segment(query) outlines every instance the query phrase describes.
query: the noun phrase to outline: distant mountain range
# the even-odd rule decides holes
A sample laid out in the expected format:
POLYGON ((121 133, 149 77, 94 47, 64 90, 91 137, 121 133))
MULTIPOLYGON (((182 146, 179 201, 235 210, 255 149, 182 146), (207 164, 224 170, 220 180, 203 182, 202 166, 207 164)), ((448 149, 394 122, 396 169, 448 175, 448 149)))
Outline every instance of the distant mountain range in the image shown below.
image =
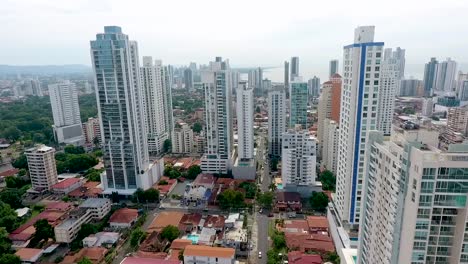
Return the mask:
POLYGON ((91 73, 93 69, 89 66, 78 64, 70 64, 68 65, 26 65, 22 66, 12 65, 0 65, 0 75, 11 74, 36 74, 40 75, 55 74, 60 74, 83 73, 91 73))

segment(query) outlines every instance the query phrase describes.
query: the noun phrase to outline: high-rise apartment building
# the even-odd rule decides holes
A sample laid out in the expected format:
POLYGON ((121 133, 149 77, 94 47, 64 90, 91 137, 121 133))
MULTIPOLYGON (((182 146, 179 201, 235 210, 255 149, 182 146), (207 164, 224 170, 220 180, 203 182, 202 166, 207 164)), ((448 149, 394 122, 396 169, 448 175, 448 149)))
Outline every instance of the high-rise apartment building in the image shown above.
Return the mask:
POLYGON ((172 137, 172 153, 179 154, 188 154, 192 152, 193 150, 194 142, 194 138, 192 129, 185 123, 183 123, 179 125, 181 126, 175 128, 172 137))
MULTIPOLYGON (((290 80, 289 71, 289 63, 290 62, 286 61, 284 63, 284 86, 288 94, 289 90, 289 84, 290 80)), ((289 94, 287 97, 289 98, 289 94)))
POLYGON ((330 60, 329 65, 329 78, 333 76, 335 74, 339 73, 339 60, 335 60, 337 59, 333 60, 330 60))
POLYGON ((308 80, 309 97, 312 98, 316 98, 319 96, 320 90, 320 78, 316 76, 312 77, 314 78, 308 80))
POLYGON ((401 74, 401 67, 404 67, 404 56, 405 50, 398 47, 394 52, 391 48, 384 49, 384 58, 381 64, 380 80, 378 111, 377 130, 383 131, 385 136, 390 136, 395 104, 395 97, 399 89, 401 74))
POLYGON ((456 85, 455 80, 457 65, 457 63, 449 58, 448 59, 437 64, 435 78, 433 86, 434 87, 434 91, 438 93, 442 93, 453 92, 456 85))
POLYGON ((58 177, 56 168, 55 153, 55 149, 44 145, 39 145, 32 148, 26 150, 25 153, 27 160, 29 172, 29 176, 31 180, 33 190, 40 192, 51 189, 51 186, 58 182, 58 177))
POLYGON ((299 129, 289 129, 287 132, 283 133, 282 150, 282 180, 283 184, 286 188, 290 185, 297 186, 308 186, 315 185, 316 171, 316 139, 310 135, 310 134, 307 130, 299 129))
POLYGON ((148 56, 143 56, 143 67, 140 68, 142 93, 143 97, 143 107, 148 145, 148 151, 152 154, 159 155, 163 150, 164 141, 171 138, 172 124, 168 123, 172 121, 172 100, 168 102, 167 94, 170 94, 170 86, 168 82, 169 78, 166 76, 168 75, 167 68, 163 66, 161 61, 157 60, 153 62, 152 57, 148 56))
POLYGON ((454 107, 448 108, 447 121, 447 127, 456 132, 461 133, 465 136, 468 136, 468 106, 464 106, 462 107, 454 107))
POLYGON ((259 97, 262 96, 264 91, 263 86, 263 72, 262 68, 258 67, 258 68, 249 72, 248 77, 248 86, 253 88, 254 90, 254 94, 259 97))
POLYGON ((338 146, 339 126, 338 122, 327 118, 324 120, 322 141, 320 142, 322 149, 321 148, 322 154, 322 167, 334 173, 336 173, 338 153, 338 146))
POLYGON ((343 80, 340 115, 339 144, 337 171, 337 189, 334 203, 339 217, 341 221, 356 226, 360 220, 360 210, 362 195, 362 185, 364 178, 364 162, 367 131, 376 129, 377 125, 381 67, 381 62, 383 58, 383 42, 374 42, 375 26, 363 26, 355 29, 354 44, 344 46, 343 69, 343 80))
POLYGON ((468 244, 464 238, 468 236, 466 214, 468 207, 466 200, 468 181, 466 177, 468 170, 468 144, 453 144, 445 151, 438 149, 438 132, 421 129, 396 133, 406 135, 393 138, 389 141, 383 141, 383 135, 379 132, 374 131, 369 134, 368 155, 366 162, 366 182, 364 188, 366 194, 363 200, 363 219, 360 229, 360 239, 358 263, 458 263, 468 263, 468 253, 463 250, 468 244))
POLYGON ((457 94, 460 101, 468 101, 468 73, 464 73, 460 71, 458 73, 456 85, 456 94, 457 94))
POLYGON ((149 163, 149 158, 146 133, 145 134, 144 101, 144 95, 142 91, 137 42, 129 40, 128 36, 122 33, 121 28, 116 26, 106 26, 103 33, 98 33, 95 40, 91 40, 91 55, 94 73, 99 118, 101 123, 102 145, 104 152, 104 162, 105 172, 100 176, 105 194, 116 192, 127 195, 133 194, 137 188, 147 189, 155 183, 152 167, 149 163))
POLYGON ((317 111, 317 119, 318 124, 317 127, 318 151, 318 156, 322 157, 323 164, 326 163, 325 156, 322 150, 327 147, 324 142, 325 142, 325 138, 328 134, 326 127, 329 121, 326 119, 335 121, 338 125, 340 117, 340 110, 342 78, 339 74, 335 74, 329 78, 331 79, 323 84, 322 92, 320 96, 317 111))
POLYGON ((193 72, 191 68, 188 68, 184 70, 184 79, 185 89, 190 90, 194 88, 193 83, 194 81, 193 76, 193 72))
POLYGON ((246 82, 239 84, 237 91, 237 108, 236 106, 237 114, 238 142, 238 157, 241 159, 254 159, 254 130, 253 132, 254 121, 253 123, 254 112, 253 89, 247 86, 246 82))
POLYGON ((428 117, 432 117, 434 106, 434 102, 432 97, 427 97, 429 98, 422 98, 422 115, 428 117))
POLYGON ((54 123, 54 134, 55 138, 58 143, 74 144, 78 145, 83 143, 84 139, 82 131, 78 98, 78 92, 74 83, 67 81, 55 84, 48 85, 54 123))
POLYGON ((281 157, 282 139, 282 135, 286 130, 286 97, 285 90, 283 86, 275 86, 268 94, 268 142, 269 146, 268 148, 270 157, 281 157))
POLYGON ((431 58, 429 62, 425 64, 424 75, 423 84, 424 92, 424 96, 428 96, 432 95, 434 88, 434 83, 436 79, 436 71, 438 62, 435 57, 431 58))
POLYGON ((291 60, 290 81, 291 82, 295 80, 295 78, 296 78, 300 76, 299 69, 299 57, 292 57, 291 60))
POLYGON ((87 122, 84 122, 82 126, 83 128, 83 132, 86 144, 94 144, 96 140, 100 145, 102 142, 102 136, 100 128, 100 123, 98 118, 88 118, 87 122))
POLYGON ((289 126, 290 128, 294 128, 297 125, 301 125, 303 129, 308 129, 307 116, 308 94, 308 90, 307 83, 297 79, 297 76, 296 81, 292 81, 290 84, 291 89, 290 90, 290 104, 289 111, 290 109, 289 126))
POLYGON ((233 138, 232 121, 231 74, 228 60, 222 61, 222 57, 217 57, 215 61, 210 63, 209 69, 201 71, 201 78, 204 91, 205 105, 205 127, 206 145, 205 152, 201 160, 201 168, 204 173, 226 174, 231 171, 232 163, 233 138))
POLYGON ((412 79, 404 79, 400 80, 399 93, 397 90, 397 95, 402 96, 419 96, 418 92, 421 86, 422 87, 423 86, 423 82, 422 80, 414 79, 410 78, 412 79))

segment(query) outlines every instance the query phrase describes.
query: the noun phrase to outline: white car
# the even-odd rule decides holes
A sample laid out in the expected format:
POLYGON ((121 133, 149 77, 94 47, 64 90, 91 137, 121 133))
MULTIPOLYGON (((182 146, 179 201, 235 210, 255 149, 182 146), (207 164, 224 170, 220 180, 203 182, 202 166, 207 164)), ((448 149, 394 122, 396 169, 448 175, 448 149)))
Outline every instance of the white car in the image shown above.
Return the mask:
POLYGON ((262 258, 262 252, 260 250, 258 253, 258 258, 262 258))

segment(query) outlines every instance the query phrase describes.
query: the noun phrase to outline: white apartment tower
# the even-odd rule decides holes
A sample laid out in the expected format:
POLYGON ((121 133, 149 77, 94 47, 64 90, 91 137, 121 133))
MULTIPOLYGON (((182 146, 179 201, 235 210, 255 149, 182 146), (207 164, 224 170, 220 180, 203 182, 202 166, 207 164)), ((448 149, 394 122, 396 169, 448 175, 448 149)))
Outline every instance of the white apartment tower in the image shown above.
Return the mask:
POLYGON ((384 42, 374 42, 374 26, 364 26, 356 28, 353 44, 344 47, 343 70, 343 80, 341 101, 339 143, 337 171, 337 178, 336 195, 334 201, 338 215, 341 221, 352 225, 359 224, 360 218, 360 210, 362 195, 362 185, 364 178, 364 162, 367 131, 377 129, 381 66, 384 42))
POLYGON ((52 84, 48 86, 54 122, 54 134, 55 138, 58 143, 75 144, 82 144, 84 140, 80 115, 78 96, 78 92, 74 83, 68 81, 64 81, 56 84, 52 84))
POLYGON ((238 140, 238 157, 241 159, 254 159, 254 135, 253 128, 254 124, 253 120, 254 114, 253 89, 244 82, 239 84, 237 91, 237 118, 238 140))
POLYGON ((83 130, 85 139, 85 143, 91 144, 95 143, 96 138, 100 145, 102 141, 102 136, 100 128, 100 123, 98 118, 88 118, 88 122, 83 123, 83 130))
POLYGON ((227 174, 231 171, 232 163, 233 138, 232 123, 232 107, 231 74, 228 60, 222 61, 222 57, 217 57, 215 61, 210 63, 209 69, 201 71, 201 80, 204 91, 205 105, 205 113, 206 145, 205 152, 201 160, 201 168, 204 173, 223 174, 227 174))
POLYGON ((316 139, 310 135, 309 131, 296 128, 297 129, 289 129, 287 132, 283 133, 282 150, 282 180, 285 187, 289 185, 298 186, 308 186, 315 185, 316 171, 316 139))
POLYGON ((283 86, 275 86, 268 94, 268 142, 269 146, 268 148, 270 157, 281 157, 282 141, 282 135, 286 130, 286 97, 285 90, 283 86))
POLYGON ((152 57, 148 56, 143 56, 143 66, 140 70, 141 74, 141 81, 143 98, 144 114, 146 126, 146 130, 148 141, 148 149, 151 154, 159 155, 163 150, 164 141, 171 138, 170 133, 171 130, 168 126, 168 113, 172 115, 172 111, 168 112, 166 108, 172 109, 172 104, 168 105, 165 99, 170 88, 170 84, 166 81, 168 80, 165 76, 168 74, 166 69, 161 63, 161 61, 157 60, 153 63, 152 57))
POLYGON ((137 188, 147 189, 154 184, 152 176, 152 167, 149 162, 147 139, 145 131, 144 104, 144 94, 142 93, 137 42, 129 40, 128 36, 122 33, 121 28, 116 26, 105 26, 104 33, 96 34, 96 40, 91 40, 91 55, 94 73, 96 97, 97 97, 99 119, 101 123, 102 145, 104 152, 104 159, 105 172, 101 176, 104 193, 109 194, 115 192, 126 195, 133 194, 137 188))
POLYGON ((457 67, 457 63, 449 58, 447 60, 442 62, 436 65, 435 74, 434 84, 433 86, 436 93, 442 93, 453 92, 456 85, 455 79, 457 67))
POLYGON ((370 131, 368 146, 369 150, 366 160, 366 172, 365 195, 362 208, 363 220, 360 227, 360 238, 358 263, 412 263, 416 264, 431 263, 468 263, 468 253, 464 249, 468 247, 467 215, 468 171, 468 144, 451 144, 446 152, 435 147, 438 143, 438 132, 421 129, 414 131, 398 131, 391 141, 384 141, 382 132, 370 131))
POLYGON ((180 124, 180 128, 175 127, 172 137, 172 153, 179 154, 187 154, 192 152, 194 144, 194 140, 193 133, 192 129, 185 123, 181 123, 183 124, 180 124))
POLYGON ((321 144, 323 145, 322 152, 322 166, 326 169, 336 173, 337 166, 338 150, 339 125, 336 121, 326 118, 323 123, 324 131, 321 144))
POLYGON ((290 81, 294 81, 295 79, 296 78, 300 76, 299 69, 299 57, 292 57, 291 59, 291 63, 290 68, 291 66, 290 75, 290 81))
POLYGON ((58 181, 58 177, 56 168, 55 153, 55 149, 44 145, 38 145, 38 146, 28 149, 24 152, 27 158, 29 173, 31 179, 32 187, 35 191, 39 191, 50 190, 52 185, 56 184, 58 181))
POLYGON ((404 57, 405 49, 397 48, 394 52, 390 47, 384 50, 384 58, 381 64, 379 98, 378 107, 379 105, 378 113, 377 130, 384 132, 384 136, 390 136, 394 111, 395 105, 395 97, 400 85, 401 72, 404 68, 404 63, 405 59, 404 57))

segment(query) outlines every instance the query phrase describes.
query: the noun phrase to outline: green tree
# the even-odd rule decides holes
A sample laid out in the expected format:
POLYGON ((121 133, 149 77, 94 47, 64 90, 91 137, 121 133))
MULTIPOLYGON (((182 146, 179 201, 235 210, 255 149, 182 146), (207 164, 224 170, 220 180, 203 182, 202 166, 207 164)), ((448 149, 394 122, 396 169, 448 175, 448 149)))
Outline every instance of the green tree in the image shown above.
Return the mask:
POLYGON ((325 170, 320 174, 319 178, 322 183, 322 189, 324 190, 335 191, 336 183, 336 178, 334 174, 330 171, 329 170, 325 170))
POLYGON ((167 153, 171 152, 172 147, 172 143, 170 139, 166 139, 163 144, 163 152, 167 152, 167 153))
POLYGON ((275 158, 272 158, 270 162, 270 166, 272 171, 277 171, 278 169, 278 158, 274 157, 275 158))
POLYGON ((0 227, 4 227, 5 228, 7 232, 11 232, 16 229, 19 225, 20 224, 18 220, 17 213, 11 208, 9 204, 5 203, 2 201, 0 201, 0 227))
POLYGON ((130 239, 130 243, 131 247, 136 248, 139 244, 144 238, 145 236, 145 232, 140 228, 136 228, 132 233, 130 239))
MULTIPOLYGON (((8 237, 8 232, 2 227, 0 227, 0 255, 6 254, 11 252, 11 247, 12 243, 10 239, 8 237)), ((0 263, 2 263, 1 261, 0 263)))
POLYGON ((282 249, 286 248, 286 243, 285 234, 282 232, 275 232, 272 238, 274 248, 279 250, 282 249))
POLYGON ((320 211, 325 211, 329 201, 328 202, 328 197, 325 193, 321 192, 313 192, 311 197, 309 201, 311 206, 313 210, 320 211))
POLYGON ((2 201, 5 203, 9 204, 13 209, 17 209, 22 207, 22 199, 23 191, 19 189, 7 188, 0 192, 0 201, 2 201))
POLYGON ((16 159, 12 162, 12 166, 18 169, 28 169, 27 158, 25 154, 22 154, 16 159))
POLYGON ((148 202, 158 202, 159 200, 159 195, 160 195, 158 190, 151 188, 145 191, 144 192, 144 199, 148 202))
POLYGON ((196 165, 192 165, 192 167, 191 165, 187 171, 187 178, 190 179, 195 179, 201 172, 202 174, 202 171, 200 167, 201 166, 196 165))
POLYGON ((261 207, 269 209, 272 208, 273 201, 274 197, 274 193, 272 192, 265 192, 260 194, 259 194, 257 198, 257 201, 261 207))
POLYGON ((64 151, 65 153, 70 154, 84 154, 85 152, 84 148, 81 146, 77 146, 79 147, 70 144, 70 145, 65 146, 64 151))
POLYGON ((7 188, 18 188, 18 189, 24 186, 29 184, 29 181, 27 181, 15 176, 9 176, 5 178, 5 180, 7 188))
POLYGON ((178 259, 179 261, 183 261, 184 259, 184 249, 180 250, 182 251, 179 251, 178 259))
POLYGON ((111 199, 113 203, 118 203, 120 202, 120 198, 118 192, 112 192, 111 195, 111 199))
POLYGON ((323 260, 327 262, 330 262, 334 264, 338 264, 340 263, 340 259, 338 254, 335 252, 329 252, 327 253, 326 253, 323 260))
POLYGON ((194 132, 199 133, 202 131, 202 125, 199 123, 197 122, 193 124, 192 129, 194 132))
POLYGON ((161 232, 161 238, 169 240, 171 242, 177 238, 178 238, 180 234, 179 229, 175 226, 171 225, 167 225, 169 226, 164 227, 161 232))
POLYGON ((82 258, 79 262, 78 260, 77 264, 93 264, 91 260, 86 257, 82 258))
POLYGON ((255 183, 251 182, 243 182, 239 184, 239 188, 244 189, 246 194, 245 195, 246 198, 251 199, 255 198, 255 196, 257 192, 257 187, 255 183))
POLYGON ((32 239, 30 243, 34 247, 38 245, 42 240, 46 241, 50 238, 54 239, 54 232, 53 228, 48 222, 46 219, 40 219, 34 223, 35 231, 35 232, 32 239))
POLYGON ((220 208, 224 209, 237 208, 241 208, 245 206, 244 199, 245 198, 243 193, 235 190, 229 189, 228 189, 224 191, 219 195, 218 196, 218 200, 220 208))
POLYGON ((21 131, 18 128, 14 127, 10 127, 6 129, 5 129, 2 134, 4 138, 5 138, 13 142, 19 139, 21 135, 21 131))
POLYGON ((13 254, 5 254, 0 256, 0 263, 5 264, 21 264, 21 259, 17 256, 13 254))

